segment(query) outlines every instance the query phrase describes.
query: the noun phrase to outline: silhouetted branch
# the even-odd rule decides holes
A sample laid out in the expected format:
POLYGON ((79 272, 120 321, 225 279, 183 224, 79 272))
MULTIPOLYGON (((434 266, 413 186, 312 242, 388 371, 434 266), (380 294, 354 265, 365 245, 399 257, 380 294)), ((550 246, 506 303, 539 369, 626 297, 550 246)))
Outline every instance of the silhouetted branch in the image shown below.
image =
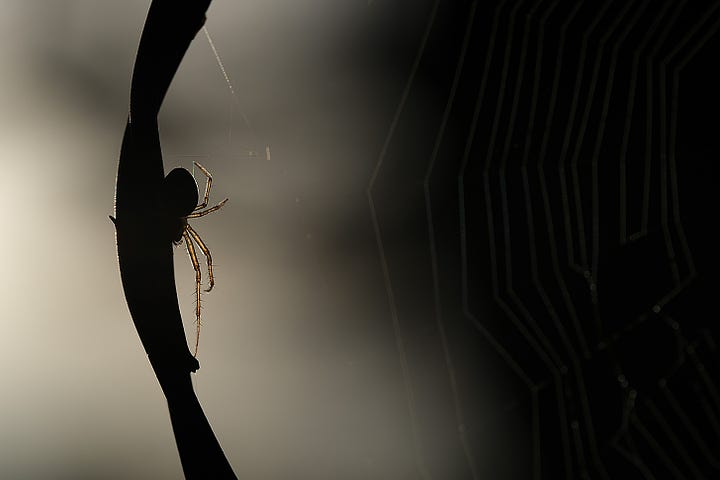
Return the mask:
POLYGON ((162 190, 164 175, 157 123, 157 115, 168 88, 190 43, 202 26, 210 0, 152 0, 136 57, 131 90, 130 112, 123 139, 117 178, 115 207, 118 254, 123 287, 132 318, 167 401, 175 437, 186 478, 236 478, 205 416, 192 388, 190 374, 200 367, 188 348, 178 304, 174 275, 172 242, 168 232, 173 220, 160 205, 159 194, 162 190))

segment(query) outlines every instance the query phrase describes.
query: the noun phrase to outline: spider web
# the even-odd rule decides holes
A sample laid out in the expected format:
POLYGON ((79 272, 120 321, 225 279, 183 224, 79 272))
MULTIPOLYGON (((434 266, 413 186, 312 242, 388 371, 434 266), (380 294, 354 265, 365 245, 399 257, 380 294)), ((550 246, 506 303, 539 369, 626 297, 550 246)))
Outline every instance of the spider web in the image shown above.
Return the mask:
MULTIPOLYGON (((259 156, 255 131, 241 107, 239 98, 228 75, 221 57, 209 32, 207 26, 204 26, 202 30, 205 38, 212 51, 214 57, 226 83, 231 96, 234 108, 231 111, 231 117, 229 122, 228 141, 231 149, 239 149, 250 158, 259 156), (243 146, 235 146, 233 143, 233 127, 232 112, 236 110, 242 119, 244 126, 248 132, 253 144, 249 147, 243 146)), ((265 145, 262 154, 268 162, 271 158, 269 145, 265 145)))
MULTIPOLYGON (((227 70, 221 54, 208 26, 204 25, 198 37, 202 48, 208 50, 201 55, 213 58, 215 73, 219 74, 224 82, 227 101, 223 102, 227 106, 228 118, 224 121, 227 125, 227 143, 222 145, 216 144, 199 153, 172 153, 165 156, 173 163, 177 163, 181 166, 189 169, 197 181, 201 198, 206 188, 206 176, 196 168, 195 161, 211 168, 213 163, 219 159, 255 161, 260 160, 271 161, 270 145, 266 144, 261 149, 258 145, 258 136, 253 126, 245 113, 241 100, 234 86, 234 82, 227 70)), ((186 334, 190 344, 195 344, 197 334, 197 321, 194 315, 188 315, 192 320, 192 324, 187 320, 186 334)), ((204 285, 208 280, 208 271, 205 263, 200 261, 204 285)), ((198 300, 194 291, 185 295, 192 295, 194 312, 198 300)), ((203 286, 200 290, 199 294, 203 300, 207 293, 203 286)), ((186 282, 180 282, 180 290, 187 290, 186 282)), ((211 206, 213 197, 217 197, 217 187, 211 193, 211 206)), ((197 388, 198 384, 197 376, 193 376, 193 384, 197 388)), ((219 265, 214 260, 213 267, 216 272, 219 265)), ((204 310, 204 303, 201 303, 200 310, 204 310)), ((186 251, 189 260, 191 255, 186 251)))
POLYGON ((693 126, 701 129, 705 118, 692 118, 697 103, 716 100, 707 90, 695 91, 684 85, 704 85, 696 66, 711 59, 720 22, 720 3, 582 2, 504 0, 495 4, 435 2, 425 7, 425 28, 417 38, 414 59, 366 191, 404 384, 417 473, 420 478, 711 478, 720 466, 720 395, 716 384, 716 336, 701 306, 709 305, 707 275, 695 257, 710 258, 699 232, 708 220, 695 209, 689 215, 681 209, 684 197, 696 208, 690 174, 698 155, 691 143, 693 126), (476 383, 489 349, 508 373, 509 402, 493 413, 478 407, 483 388, 476 383), (498 446, 481 443, 484 431, 514 430, 511 441, 498 435, 498 446), (443 397, 448 411, 439 421, 430 398, 443 397), (397 204, 412 204, 411 215, 399 217, 397 204), (519 423, 506 420, 508 410, 519 423))
MULTIPOLYGON (((363 208, 369 213, 401 378, 417 478, 711 478, 718 465, 720 397, 716 383, 716 335, 704 311, 712 297, 706 260, 713 247, 703 245, 707 217, 693 210, 702 205, 693 186, 693 170, 701 158, 692 143, 715 134, 693 111, 701 101, 714 105, 710 81, 697 80, 717 49, 718 4, 630 2, 504 1, 491 4, 476 2, 419 2, 406 9, 375 1, 367 8, 413 26, 407 34, 387 34, 388 60, 406 62, 408 70, 377 156, 371 160, 363 208), (500 387, 496 394, 483 381, 500 387), (408 39, 406 47, 391 48, 408 39)), ((208 31, 202 36, 229 99, 228 145, 241 156, 257 150, 256 139, 220 53, 208 31), (253 139, 249 148, 235 144, 242 128, 253 139)))
POLYGON ((208 160, 214 156, 228 157, 235 160, 241 159, 246 160, 262 159, 267 161, 271 159, 270 144, 260 145, 257 133, 245 112, 240 96, 237 92, 233 80, 227 70, 219 48, 212 36, 209 28, 206 24, 198 35, 202 49, 208 50, 201 55, 212 58, 215 65, 213 73, 220 75, 225 85, 226 101, 227 118, 224 122, 227 126, 227 141, 225 145, 216 145, 209 151, 193 154, 183 152, 168 155, 168 158, 177 159, 184 165, 191 169, 195 176, 195 167, 189 162, 196 161, 201 163, 208 160))

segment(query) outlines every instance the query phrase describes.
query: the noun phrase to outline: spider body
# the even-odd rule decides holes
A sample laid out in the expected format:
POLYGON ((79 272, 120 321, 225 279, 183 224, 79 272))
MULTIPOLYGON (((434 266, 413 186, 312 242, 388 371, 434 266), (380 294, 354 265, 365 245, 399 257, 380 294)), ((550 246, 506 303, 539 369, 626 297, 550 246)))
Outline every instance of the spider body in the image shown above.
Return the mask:
POLYGON ((194 178, 190 172, 184 168, 175 168, 164 177, 161 202, 163 210, 170 216, 175 217, 184 217, 192 213, 198 205, 199 198, 198 187, 194 178))
POLYGON ((207 259, 208 277, 208 288, 204 291, 208 292, 214 287, 214 281, 212 259, 210 251, 199 235, 188 223, 188 219, 201 217, 219 209, 227 202, 227 198, 211 208, 207 208, 212 182, 212 177, 208 170, 198 163, 194 162, 195 166, 207 177, 206 187, 203 202, 198 205, 199 197, 197 184, 191 173, 183 168, 175 168, 164 178, 162 190, 160 194, 160 205, 166 224, 167 237, 177 246, 184 241, 196 274, 196 324, 197 328, 194 354, 196 357, 199 343, 200 323, 200 305, 201 271, 194 244, 200 249, 207 259))
POLYGON ((199 196, 197 184, 191 173, 187 170, 183 168, 174 168, 164 179, 160 199, 160 204, 167 226, 167 234, 174 244, 179 245, 183 240, 183 234, 186 230, 188 223, 186 217, 192 213, 198 205, 199 196))

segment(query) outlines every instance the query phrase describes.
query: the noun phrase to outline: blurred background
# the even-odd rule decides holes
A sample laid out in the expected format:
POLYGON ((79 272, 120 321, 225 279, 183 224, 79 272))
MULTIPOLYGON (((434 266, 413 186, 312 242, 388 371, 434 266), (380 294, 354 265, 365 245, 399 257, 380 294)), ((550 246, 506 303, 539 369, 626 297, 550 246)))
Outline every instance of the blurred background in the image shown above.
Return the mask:
MULTIPOLYGON (((213 200, 231 199, 223 211, 193 223, 213 252, 217 287, 203 298, 203 322, 199 354, 202 367, 195 379, 197 394, 237 474, 243 478, 404 478, 414 471, 410 425, 397 352, 365 192, 388 126, 388 118, 405 80, 407 65, 383 65, 381 35, 403 28, 365 2, 309 1, 213 1, 206 25, 235 92, 230 89, 207 38, 201 32, 189 50, 165 102, 160 120, 166 170, 199 161, 214 174, 213 200)), ((7 368, 0 400, 0 475, 4 478, 180 478, 181 473, 165 403, 130 320, 119 280, 113 229, 107 216, 113 212, 114 181, 127 108, 134 55, 149 2, 74 1, 28 2, 4 1, 0 32, 1 77, 0 148, 4 173, 0 186, 7 211, 1 250, 7 254, 3 271, 2 362, 7 368)), ((178 292, 190 343, 194 344, 193 269, 183 248, 176 249, 178 292)))
MULTIPOLYGON (((193 378, 198 397, 239 479, 579 478, 596 471, 626 472, 622 478, 663 478, 663 469, 692 477, 717 464, 718 432, 691 429, 696 420, 681 414, 698 410, 702 418, 714 419, 720 400, 711 395, 716 358, 711 320, 715 247, 708 233, 715 152, 715 83, 707 67, 717 51, 714 5, 673 12, 667 1, 660 11, 643 2, 606 2, 576 10, 577 2, 470 2, 331 0, 214 0, 201 30, 176 75, 159 117, 166 171, 200 161, 214 176, 211 203, 230 197, 221 211, 192 222, 212 251, 217 286, 204 297, 199 357, 201 368, 193 378), (547 287, 549 299, 529 299, 531 259, 527 251, 529 203, 536 205, 537 236, 562 228, 560 194, 549 199, 556 224, 539 213, 543 200, 537 175, 530 180, 530 203, 523 197, 520 164, 526 143, 531 162, 538 161, 543 130, 554 121, 548 144, 554 169, 564 137, 577 70, 586 72, 579 92, 579 113, 587 100, 590 127, 583 143, 582 133, 571 132, 581 158, 592 159, 594 141, 614 149, 622 143, 632 72, 640 73, 629 158, 651 145, 650 161, 629 168, 627 202, 641 210, 644 187, 651 210, 645 242, 628 249, 609 234, 587 240, 590 252, 599 247, 604 284, 588 264, 579 273, 563 263, 562 275, 572 280, 547 287), (688 59, 676 118, 678 167, 667 167, 666 146, 661 140, 677 91, 658 90, 655 66, 633 71, 633 52, 662 58, 677 46, 688 59), (519 98, 518 123, 529 124, 530 111, 546 117, 549 98, 558 98, 557 117, 513 130, 513 100, 519 98), (664 387, 671 378, 688 379, 678 390, 697 392, 672 404, 664 387), (567 54, 559 93, 552 96, 553 72, 563 46, 567 54), (598 135, 604 92, 613 92, 606 136, 598 135), (502 168, 483 171, 484 158, 515 165, 507 190, 502 168), (678 447, 686 436, 702 447, 689 456, 678 447), (645 416, 633 416, 634 398, 645 399, 645 416), (640 446, 622 443, 635 427, 640 446), (583 58, 580 39, 594 31, 583 58), (645 122, 658 131, 646 144, 645 122), (563 307, 563 293, 582 306, 563 307), (606 301, 598 314, 595 287, 606 301), (600 316, 607 321, 604 332, 593 323, 600 316), (475 107, 482 84, 486 103, 475 107), (562 45, 563 24, 569 23, 568 40, 562 45), (678 259, 667 248, 670 232, 678 259), (674 206, 683 205, 682 228, 674 206)), ((0 361, 6 368, 0 389, 0 477, 13 479, 182 478, 166 405, 125 306, 117 264, 112 214, 117 161, 129 102, 130 73, 149 1, 4 1, 0 18, 0 189, 4 213, 0 249, 3 255, 0 361)), ((190 346, 194 344, 193 268, 182 246, 176 250, 177 288, 190 346)), ((616 228, 618 191, 613 174, 601 174, 603 233, 616 228)), ((572 206, 591 212, 590 162, 579 170, 583 181, 572 206)), ((586 240, 557 233, 561 258, 586 240)), ((567 232, 594 232, 591 222, 566 223, 567 232)), ((601 149, 600 165, 615 162, 619 154, 601 149)), ((541 258, 557 240, 536 240, 541 258)), ((638 215, 630 218, 630 231, 643 231, 638 215)), ((540 260, 541 277, 553 268, 540 260)))

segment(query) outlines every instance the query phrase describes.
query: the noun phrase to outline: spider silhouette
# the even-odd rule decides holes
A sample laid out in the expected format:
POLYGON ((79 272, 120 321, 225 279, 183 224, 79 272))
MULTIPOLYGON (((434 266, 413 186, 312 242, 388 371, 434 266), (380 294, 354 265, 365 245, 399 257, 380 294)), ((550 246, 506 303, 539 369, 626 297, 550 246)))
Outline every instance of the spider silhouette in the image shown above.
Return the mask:
POLYGON ((169 221, 168 226, 168 233, 174 244, 178 245, 184 241, 195 271, 196 277, 195 295, 196 299, 196 325, 197 329, 194 356, 197 356, 201 323, 201 271, 194 244, 195 242, 207 259, 208 273, 208 287, 205 291, 210 292, 214 286, 213 266, 211 252, 199 235, 188 223, 188 219, 201 217, 214 212, 221 208, 229 200, 226 198, 213 207, 205 209, 208 205, 212 182, 212 176, 208 170, 197 162, 192 162, 207 178, 203 202, 198 205, 198 186, 192 174, 184 168, 175 168, 164 178, 161 199, 161 203, 169 221))

